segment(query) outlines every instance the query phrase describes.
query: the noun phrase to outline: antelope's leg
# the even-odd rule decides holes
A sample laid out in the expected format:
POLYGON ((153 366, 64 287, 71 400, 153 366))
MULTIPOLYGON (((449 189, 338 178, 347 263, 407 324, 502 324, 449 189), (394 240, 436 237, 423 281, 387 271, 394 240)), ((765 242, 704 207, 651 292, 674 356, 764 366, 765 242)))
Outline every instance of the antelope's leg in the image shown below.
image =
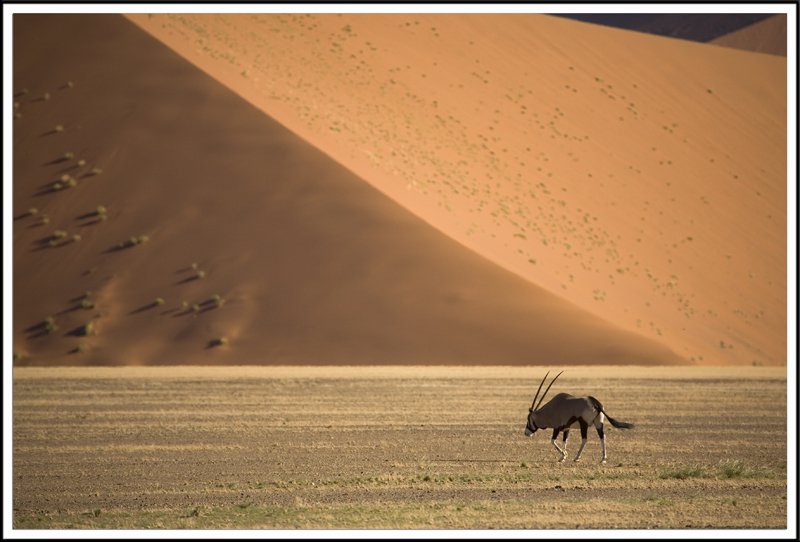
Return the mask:
POLYGON ((587 441, 588 423, 581 418, 578 420, 580 425, 582 440, 581 445, 576 456, 574 460, 576 462, 580 460, 580 457, 583 450, 587 441))
POLYGON ((552 445, 556 448, 561 455, 561 457, 558 462, 560 462, 564 460, 566 456, 566 451, 561 449, 556 442, 557 436, 558 438, 559 429, 555 428, 553 432, 552 438, 551 441, 552 445))
POLYGON ((596 423, 596 429, 602 444, 602 451, 603 455, 600 464, 606 463, 607 458, 605 438, 604 439, 604 434, 602 421, 598 422, 600 423, 596 423))

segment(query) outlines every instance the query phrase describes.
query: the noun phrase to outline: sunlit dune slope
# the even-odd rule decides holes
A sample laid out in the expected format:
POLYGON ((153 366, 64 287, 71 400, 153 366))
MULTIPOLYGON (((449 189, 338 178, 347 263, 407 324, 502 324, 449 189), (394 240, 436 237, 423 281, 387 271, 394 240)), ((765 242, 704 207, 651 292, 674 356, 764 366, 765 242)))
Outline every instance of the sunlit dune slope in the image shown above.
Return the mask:
POLYGON ((685 361, 654 341, 619 329, 485 259, 434 228, 223 86, 123 17, 115 15, 16 15, 14 21, 14 184, 14 347, 17 364, 45 365, 264 364, 449 364, 472 365, 676 364, 685 361))
POLYGON ((787 53, 787 14, 780 14, 722 36, 711 41, 712 44, 755 52, 771 54, 786 57, 787 53))
POLYGON ((702 364, 784 364, 786 360, 786 233, 787 229, 786 58, 614 29, 536 14, 154 15, 139 14, 130 18, 208 73, 443 232, 505 268, 621 328, 659 342, 687 361, 702 364))

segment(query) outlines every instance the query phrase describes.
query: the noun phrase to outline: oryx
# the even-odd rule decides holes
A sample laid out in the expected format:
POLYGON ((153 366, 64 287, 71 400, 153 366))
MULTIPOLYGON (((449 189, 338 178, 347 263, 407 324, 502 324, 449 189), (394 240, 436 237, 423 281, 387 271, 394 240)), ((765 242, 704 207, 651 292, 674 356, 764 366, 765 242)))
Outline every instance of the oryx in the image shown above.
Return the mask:
POLYGON ((551 442, 561 455, 560 462, 566 458, 566 445, 570 427, 576 422, 580 424, 582 442, 574 461, 578 462, 587 440, 587 432, 590 424, 594 424, 601 440, 603 454, 601 463, 605 463, 607 458, 603 427, 604 415, 615 428, 632 428, 634 424, 616 421, 608 415, 599 401, 593 397, 575 397, 566 393, 560 393, 554 397, 543 407, 539 408, 549 390, 562 371, 551 382, 537 405, 536 400, 544 382, 549 374, 548 372, 539 387, 529 410, 525 435, 530 436, 539 429, 554 428, 551 442), (563 432, 563 449, 559 447, 556 441, 559 432, 563 432))

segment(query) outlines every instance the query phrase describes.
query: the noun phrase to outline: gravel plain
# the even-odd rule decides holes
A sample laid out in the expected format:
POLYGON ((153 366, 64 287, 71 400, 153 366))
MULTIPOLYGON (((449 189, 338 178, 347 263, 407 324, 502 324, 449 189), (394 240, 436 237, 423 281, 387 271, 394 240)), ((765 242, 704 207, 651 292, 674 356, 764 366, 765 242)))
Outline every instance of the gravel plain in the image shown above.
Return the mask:
POLYGON ((606 427, 608 462, 600 466, 600 441, 592 429, 580 463, 571 461, 580 441, 577 429, 569 441, 569 460, 559 464, 548 433, 526 438, 523 432, 529 404, 545 370, 539 368, 461 367, 134 367, 126 368, 15 368, 13 388, 13 528, 18 529, 107 528, 430 529, 728 529, 787 529, 787 381, 785 368, 655 368, 593 367, 568 369, 550 392, 595 395, 614 418, 636 424, 633 430, 606 427))

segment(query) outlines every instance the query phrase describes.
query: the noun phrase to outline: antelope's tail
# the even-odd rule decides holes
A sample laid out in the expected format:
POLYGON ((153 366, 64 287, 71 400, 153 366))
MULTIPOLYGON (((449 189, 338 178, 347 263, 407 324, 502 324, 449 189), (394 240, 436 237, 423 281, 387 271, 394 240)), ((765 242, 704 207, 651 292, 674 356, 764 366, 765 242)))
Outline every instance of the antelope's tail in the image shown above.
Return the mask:
POLYGON ((620 421, 614 419, 610 416, 605 411, 601 403, 597 399, 593 397, 588 397, 592 402, 597 410, 603 413, 607 419, 612 425, 613 427, 623 429, 629 429, 634 427, 634 424, 620 421))
POLYGON ((606 413, 604 412, 606 417, 613 427, 617 428, 626 429, 633 428, 635 424, 624 422, 618 421, 612 418, 606 413))

